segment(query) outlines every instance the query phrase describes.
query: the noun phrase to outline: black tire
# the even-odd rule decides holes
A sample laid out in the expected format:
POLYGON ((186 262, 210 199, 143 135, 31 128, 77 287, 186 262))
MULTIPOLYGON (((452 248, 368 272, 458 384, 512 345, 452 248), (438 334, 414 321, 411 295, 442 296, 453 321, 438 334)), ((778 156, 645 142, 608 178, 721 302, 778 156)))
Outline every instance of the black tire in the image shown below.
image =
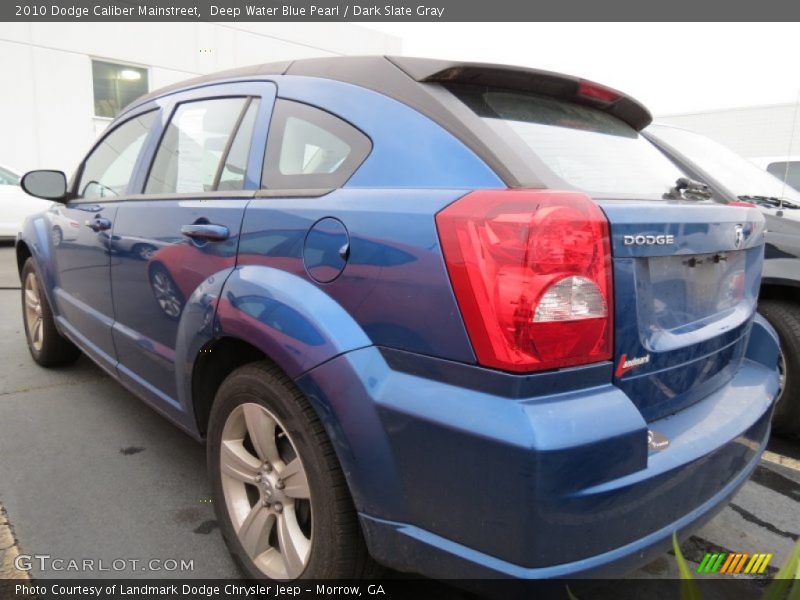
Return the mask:
POLYGON ((32 258, 28 258, 23 267, 21 278, 22 283, 21 294, 23 321, 28 348, 34 361, 44 367, 56 367, 73 363, 81 355, 80 350, 57 330, 50 305, 44 292, 44 287, 35 266, 32 258), (26 310, 26 283, 29 277, 33 277, 37 286, 41 325, 41 344, 33 344, 31 322, 29 325, 30 311, 26 310))
MULTIPOLYGON (((224 493, 221 468, 221 447, 225 425, 230 415, 241 405, 255 403, 267 409, 286 430, 296 454, 302 461, 308 481, 310 514, 312 523, 311 548, 304 569, 298 579, 343 579, 372 577, 381 571, 368 554, 348 488, 331 443, 318 417, 303 394, 284 373, 271 362, 259 362, 244 366, 231 373, 218 390, 211 412, 208 434, 207 457, 214 505, 222 534, 235 561, 247 578, 270 579, 250 557, 240 541, 230 517, 224 493)), ((250 506, 254 507, 259 503, 257 498, 250 506)))
POLYGON ((772 300, 764 300, 759 303, 759 311, 777 331, 780 341, 783 360, 783 369, 784 381, 773 418, 773 430, 778 434, 796 437, 800 437, 800 305, 791 302, 772 300))

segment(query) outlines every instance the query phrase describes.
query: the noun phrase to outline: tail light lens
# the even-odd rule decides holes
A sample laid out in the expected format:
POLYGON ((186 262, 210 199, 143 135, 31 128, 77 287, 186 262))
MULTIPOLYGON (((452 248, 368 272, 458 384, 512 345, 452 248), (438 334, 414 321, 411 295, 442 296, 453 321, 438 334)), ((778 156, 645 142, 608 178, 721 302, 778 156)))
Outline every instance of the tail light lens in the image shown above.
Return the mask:
POLYGON ((479 362, 483 365, 511 371, 535 371, 608 360, 612 357, 612 284, 609 230, 605 215, 587 195, 577 192, 542 190, 480 190, 467 195, 437 214, 436 221, 446 263, 458 303, 479 362))

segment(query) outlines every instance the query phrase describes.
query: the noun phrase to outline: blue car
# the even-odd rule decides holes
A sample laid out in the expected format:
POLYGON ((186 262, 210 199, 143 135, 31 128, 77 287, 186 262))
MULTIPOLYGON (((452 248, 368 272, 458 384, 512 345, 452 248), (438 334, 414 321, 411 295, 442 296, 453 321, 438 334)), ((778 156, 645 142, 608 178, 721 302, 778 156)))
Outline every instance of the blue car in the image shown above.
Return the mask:
POLYGON ((46 367, 65 365, 84 353, 133 393, 206 446, 214 506, 229 549, 247 576, 277 579, 363 577, 383 566, 437 578, 538 578, 618 576, 664 553, 674 532, 683 537, 717 512, 748 478, 765 447, 778 383, 776 332, 755 312, 764 252, 764 220, 757 207, 719 204, 639 133, 652 119, 646 108, 621 92, 571 76, 515 67, 392 57, 345 57, 269 64, 207 76, 154 92, 134 102, 110 125, 69 182, 61 171, 30 171, 22 182, 28 193, 62 203, 61 209, 28 218, 16 246, 27 340, 33 360, 46 367), (53 236, 57 217, 79 224, 72 237, 53 236))

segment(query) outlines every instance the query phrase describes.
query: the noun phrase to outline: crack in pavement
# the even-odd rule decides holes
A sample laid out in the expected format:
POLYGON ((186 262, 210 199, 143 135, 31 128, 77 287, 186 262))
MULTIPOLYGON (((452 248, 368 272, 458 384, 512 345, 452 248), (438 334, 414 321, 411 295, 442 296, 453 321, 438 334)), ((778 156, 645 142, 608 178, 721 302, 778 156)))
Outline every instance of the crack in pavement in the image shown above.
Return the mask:
POLYGON ((97 381, 102 381, 109 378, 102 376, 96 376, 94 377, 89 377, 85 379, 62 382, 56 382, 49 384, 38 386, 21 388, 13 390, 4 391, 0 392, 0 397, 21 393, 25 393, 33 391, 45 390, 53 387, 74 386, 97 381))
POLYGON ((751 477, 751 481, 768 488, 795 501, 800 501, 800 483, 797 482, 763 465, 759 465, 756 469, 751 477))
POLYGON ((790 539, 796 542, 800 538, 800 534, 790 532, 779 529, 776 526, 761 519, 754 514, 739 506, 730 502, 729 507, 736 512, 747 521, 760 527, 776 535, 790 539))

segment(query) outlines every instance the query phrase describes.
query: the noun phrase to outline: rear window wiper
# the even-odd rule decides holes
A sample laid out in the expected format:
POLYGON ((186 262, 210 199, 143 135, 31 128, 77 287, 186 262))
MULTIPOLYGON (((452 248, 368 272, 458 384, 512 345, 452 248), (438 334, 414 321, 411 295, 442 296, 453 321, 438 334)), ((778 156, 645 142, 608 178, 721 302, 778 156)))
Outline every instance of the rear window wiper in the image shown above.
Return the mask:
POLYGON ((781 200, 779 197, 774 197, 747 195, 741 195, 737 197, 741 200, 752 202, 770 207, 779 208, 796 209, 800 208, 797 204, 785 199, 781 200))
POLYGON ((676 180, 675 185, 668 192, 663 195, 663 199, 674 200, 679 200, 683 199, 699 201, 712 199, 713 195, 709 186, 701 182, 690 179, 686 177, 681 177, 676 180))

